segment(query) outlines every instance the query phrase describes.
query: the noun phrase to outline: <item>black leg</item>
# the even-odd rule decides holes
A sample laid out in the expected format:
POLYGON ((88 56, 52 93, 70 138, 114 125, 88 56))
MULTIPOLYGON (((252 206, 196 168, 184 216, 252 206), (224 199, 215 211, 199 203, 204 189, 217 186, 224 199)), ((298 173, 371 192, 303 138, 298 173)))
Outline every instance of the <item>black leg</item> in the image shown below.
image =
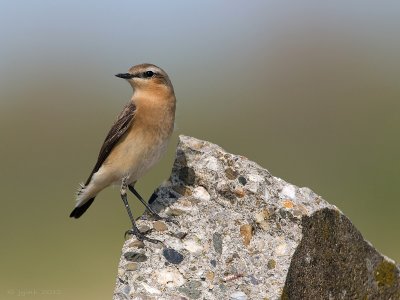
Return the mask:
POLYGON ((177 221, 173 220, 170 218, 164 218, 162 217, 153 210, 146 202, 136 190, 133 185, 128 185, 129 190, 133 193, 146 208, 155 218, 157 220, 166 220, 164 221, 175 223, 173 224, 179 225, 179 223, 177 221))
POLYGON ((147 237, 141 233, 137 227, 132 213, 128 203, 126 190, 127 186, 126 179, 125 177, 122 181, 121 190, 120 189, 121 196, 128 214, 131 222, 132 224, 132 229, 127 231, 125 234, 126 235, 127 233, 132 234, 136 236, 138 240, 142 240, 140 241, 146 240, 153 243, 161 243, 160 241, 153 239, 147 237))
POLYGON ((129 189, 139 200, 146 208, 152 215, 154 215, 157 220, 161 220, 163 218, 157 214, 144 200, 141 196, 132 185, 129 185, 128 187, 129 189))

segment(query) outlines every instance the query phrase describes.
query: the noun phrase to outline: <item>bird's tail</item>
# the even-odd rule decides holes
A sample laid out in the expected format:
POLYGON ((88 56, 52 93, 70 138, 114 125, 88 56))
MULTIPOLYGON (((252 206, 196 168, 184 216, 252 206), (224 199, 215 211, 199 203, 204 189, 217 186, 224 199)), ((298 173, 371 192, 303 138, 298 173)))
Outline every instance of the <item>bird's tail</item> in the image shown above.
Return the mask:
POLYGON ((88 188, 88 186, 84 184, 80 184, 77 193, 76 207, 73 210, 70 215, 71 218, 78 218, 82 215, 83 215, 93 202, 95 198, 95 195, 90 196, 88 188))
POLYGON ((75 207, 71 213, 70 215, 71 219, 72 217, 77 219, 78 218, 85 213, 85 212, 90 206, 93 202, 95 198, 94 196, 93 198, 91 198, 85 202, 80 206, 75 207))

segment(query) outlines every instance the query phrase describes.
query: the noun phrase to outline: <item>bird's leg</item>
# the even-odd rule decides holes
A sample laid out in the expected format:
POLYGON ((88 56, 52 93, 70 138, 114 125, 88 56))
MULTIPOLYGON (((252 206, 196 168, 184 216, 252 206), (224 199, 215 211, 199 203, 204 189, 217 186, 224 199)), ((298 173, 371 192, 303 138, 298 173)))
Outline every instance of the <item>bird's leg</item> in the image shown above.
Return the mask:
POLYGON ((132 229, 127 231, 125 234, 131 234, 135 235, 137 239, 141 241, 146 240, 153 243, 161 243, 160 241, 153 239, 147 237, 139 231, 128 203, 127 196, 127 178, 123 178, 120 193, 121 193, 121 197, 123 201, 128 214, 132 224, 132 229))
POLYGON ((162 217, 151 208, 136 190, 133 185, 128 185, 129 190, 133 193, 146 208, 155 218, 157 220, 164 220, 168 222, 174 223, 174 224, 178 225, 180 224, 176 221, 170 218, 169 217, 165 218, 162 217))
POLYGON ((144 200, 132 185, 128 185, 129 190, 133 193, 146 208, 157 220, 159 220, 164 219, 156 213, 144 200))

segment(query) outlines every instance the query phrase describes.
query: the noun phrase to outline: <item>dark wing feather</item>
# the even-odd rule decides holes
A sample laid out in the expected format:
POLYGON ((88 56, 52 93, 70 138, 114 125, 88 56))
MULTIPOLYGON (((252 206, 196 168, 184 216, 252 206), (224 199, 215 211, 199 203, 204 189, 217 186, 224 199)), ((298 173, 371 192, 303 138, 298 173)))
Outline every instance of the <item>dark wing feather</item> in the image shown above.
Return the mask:
POLYGON ((133 102, 130 101, 124 108, 113 125, 106 137, 100 151, 97 162, 85 184, 88 185, 94 173, 98 171, 114 147, 127 130, 132 125, 136 107, 133 102))

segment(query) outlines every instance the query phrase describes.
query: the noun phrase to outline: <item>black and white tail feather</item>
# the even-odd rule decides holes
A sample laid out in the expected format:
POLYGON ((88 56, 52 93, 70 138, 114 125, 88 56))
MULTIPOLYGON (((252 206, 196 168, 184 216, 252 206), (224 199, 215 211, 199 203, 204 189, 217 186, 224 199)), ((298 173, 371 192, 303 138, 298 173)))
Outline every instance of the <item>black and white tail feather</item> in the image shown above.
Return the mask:
MULTIPOLYGON (((71 212, 70 217, 77 218, 79 218, 89 207, 92 203, 94 201, 95 197, 93 197, 86 201, 85 201, 83 205, 75 207, 73 211, 71 212)), ((79 205, 81 201, 79 201, 80 196, 85 192, 86 185, 82 183, 80 183, 77 190, 76 194, 77 200, 77 204, 79 205)))

